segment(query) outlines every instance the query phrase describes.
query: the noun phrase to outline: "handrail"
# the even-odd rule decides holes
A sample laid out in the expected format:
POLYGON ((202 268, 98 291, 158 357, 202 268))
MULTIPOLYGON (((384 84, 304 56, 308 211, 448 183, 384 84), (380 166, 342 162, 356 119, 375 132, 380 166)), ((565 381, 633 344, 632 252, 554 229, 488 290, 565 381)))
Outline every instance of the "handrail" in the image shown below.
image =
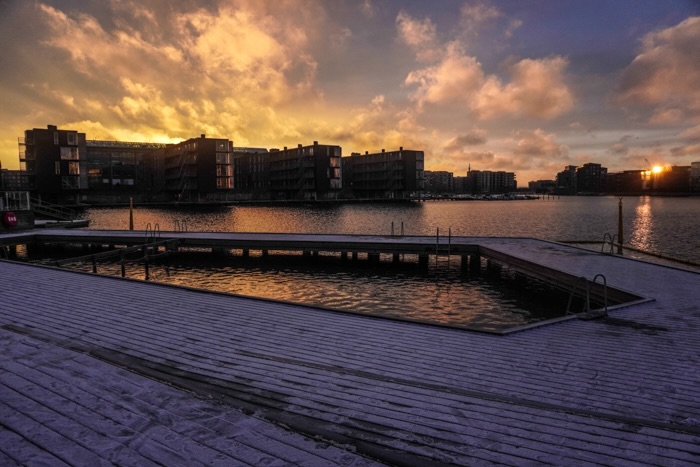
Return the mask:
POLYGON ((145 247, 157 247, 163 245, 167 247, 173 244, 179 243, 180 239, 167 239, 149 243, 123 248, 76 257, 60 260, 56 260, 53 264, 59 267, 67 264, 108 258, 114 256, 122 256, 123 254, 141 250, 145 247))
POLYGON ((610 249, 609 254, 614 254, 614 251, 615 241, 617 237, 617 234, 612 235, 608 233, 605 233, 601 247, 601 253, 605 252, 604 251, 605 245, 608 244, 605 239, 609 239, 609 241, 610 249))
POLYGON ((602 274, 597 274, 593 279, 590 285, 591 288, 593 284, 595 284, 598 278, 602 278, 603 291, 604 303, 604 315, 607 315, 608 310, 607 289, 607 281, 604 275, 602 274))
POLYGON ((183 219, 182 221, 178 220, 175 220, 175 226, 174 228, 176 232, 187 232, 187 224, 186 220, 183 219))
POLYGON ((573 286, 570 292, 569 299, 567 304, 566 315, 568 316, 570 313, 570 309, 574 294, 578 288, 578 284, 582 279, 584 281, 584 285, 586 285, 585 290, 586 293, 584 307, 584 312, 588 312, 590 309, 590 294, 589 296, 590 288, 586 286, 588 285, 588 280, 583 276, 579 276, 575 281, 573 286))
POLYGON ((570 292, 566 313, 567 317, 571 313, 570 309, 574 294, 578 288, 579 282, 583 279, 585 288, 585 297, 584 310, 582 310, 581 314, 583 318, 594 318, 602 316, 607 316, 608 310, 607 287, 607 280, 603 274, 596 274, 591 282, 583 276, 577 278, 570 292), (597 283, 598 278, 602 278, 603 294, 603 312, 594 314, 591 313, 590 301, 590 297, 593 285, 597 283))
POLYGON ((77 213, 73 210, 56 204, 48 203, 37 198, 30 198, 30 203, 34 212, 57 219, 69 221, 77 218, 77 213))
POLYGON ((156 238, 160 238, 160 228, 158 223, 153 223, 155 224, 148 223, 146 227, 145 234, 145 242, 148 243, 150 238, 151 243, 152 242, 156 241, 156 238))

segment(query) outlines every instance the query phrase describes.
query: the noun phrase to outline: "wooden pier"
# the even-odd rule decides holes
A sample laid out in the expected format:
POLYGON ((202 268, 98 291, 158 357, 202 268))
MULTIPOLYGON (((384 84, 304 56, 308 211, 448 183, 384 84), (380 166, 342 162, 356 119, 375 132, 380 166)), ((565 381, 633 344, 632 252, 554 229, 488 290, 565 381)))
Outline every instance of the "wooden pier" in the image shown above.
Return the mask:
MULTIPOLYGON (((216 461, 229 464, 460 465, 508 464, 613 465, 698 465, 700 458, 700 274, 532 239, 455 239, 471 249, 455 252, 486 251, 570 277, 605 275, 610 286, 648 300, 612 310, 608 316, 590 320, 573 319, 508 335, 498 336, 150 283, 4 261, 0 261, 2 296, 0 340, 5 357, 0 367, 1 460, 6 464, 202 464, 216 461)), ((246 235, 258 238, 262 246, 316 248, 326 251, 329 237, 285 238, 276 234, 231 234, 225 247, 240 248, 246 235)), ((390 250, 377 238, 354 237, 338 251, 390 250)), ((177 237, 186 244, 204 247, 216 234, 187 233, 177 237)), ((434 246, 427 237, 391 240, 415 248, 434 246)), ((119 239, 111 233, 113 244, 131 244, 127 234, 119 239)), ((21 241, 1 238, 3 245, 21 241)))

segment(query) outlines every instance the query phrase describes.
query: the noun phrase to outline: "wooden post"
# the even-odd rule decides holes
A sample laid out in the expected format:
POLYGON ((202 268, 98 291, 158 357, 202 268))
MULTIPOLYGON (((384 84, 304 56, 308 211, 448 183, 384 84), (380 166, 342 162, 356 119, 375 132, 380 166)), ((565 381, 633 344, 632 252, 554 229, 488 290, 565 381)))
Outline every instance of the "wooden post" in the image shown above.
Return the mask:
POLYGON ((623 205, 622 200, 624 199, 620 196, 618 207, 618 244, 617 253, 621 255, 623 254, 623 220, 622 209, 623 205))
POLYGON ((479 254, 478 253, 474 253, 474 254, 469 255, 469 259, 470 271, 474 272, 478 272, 481 268, 481 258, 479 254))
POLYGON ((422 269, 427 269, 429 260, 429 255, 425 254, 420 254, 419 257, 419 267, 422 269))
POLYGON ((129 214, 129 230, 133 231, 134 230, 133 211, 133 199, 134 198, 130 197, 129 214))

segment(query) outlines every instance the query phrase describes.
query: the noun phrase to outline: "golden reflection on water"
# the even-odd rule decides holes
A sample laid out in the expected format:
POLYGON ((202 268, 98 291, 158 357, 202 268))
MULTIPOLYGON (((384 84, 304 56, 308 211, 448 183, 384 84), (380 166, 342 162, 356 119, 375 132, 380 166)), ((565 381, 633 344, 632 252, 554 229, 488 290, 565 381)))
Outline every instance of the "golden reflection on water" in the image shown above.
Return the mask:
POLYGON ((652 234, 654 230, 654 218, 652 208, 651 198, 647 196, 641 199, 635 210, 636 216, 633 223, 633 230, 631 236, 630 243, 636 248, 647 251, 653 250, 653 241, 652 234))

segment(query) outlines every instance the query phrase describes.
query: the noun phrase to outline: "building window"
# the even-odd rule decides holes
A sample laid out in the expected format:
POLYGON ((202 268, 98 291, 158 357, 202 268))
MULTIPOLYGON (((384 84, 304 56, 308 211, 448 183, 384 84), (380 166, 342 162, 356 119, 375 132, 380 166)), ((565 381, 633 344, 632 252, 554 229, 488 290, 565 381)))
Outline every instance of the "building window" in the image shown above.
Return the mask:
POLYGON ((67 144, 71 145, 75 145, 76 143, 76 133, 67 133, 67 144))
POLYGON ((59 134, 58 132, 54 132, 53 134, 54 144, 57 145, 59 144, 59 134))
POLYGON ((220 177, 230 177, 232 174, 232 167, 229 165, 217 165, 216 168, 217 176, 220 177))
POLYGON ((216 155, 216 163, 219 164, 230 164, 230 154, 226 153, 217 152, 216 155))
POLYGON ((60 161, 56 161, 55 164, 55 173, 56 175, 60 175, 61 171, 61 165, 60 161))
POLYGON ((69 162, 68 168, 69 170, 69 175, 79 175, 80 172, 79 167, 79 162, 69 162))
POLYGON ((79 155, 78 148, 76 147, 61 147, 60 150, 60 156, 62 160, 79 160, 79 155))
POLYGON ((233 184, 232 181, 232 177, 218 177, 217 180, 217 188, 222 189, 231 189, 233 184))

